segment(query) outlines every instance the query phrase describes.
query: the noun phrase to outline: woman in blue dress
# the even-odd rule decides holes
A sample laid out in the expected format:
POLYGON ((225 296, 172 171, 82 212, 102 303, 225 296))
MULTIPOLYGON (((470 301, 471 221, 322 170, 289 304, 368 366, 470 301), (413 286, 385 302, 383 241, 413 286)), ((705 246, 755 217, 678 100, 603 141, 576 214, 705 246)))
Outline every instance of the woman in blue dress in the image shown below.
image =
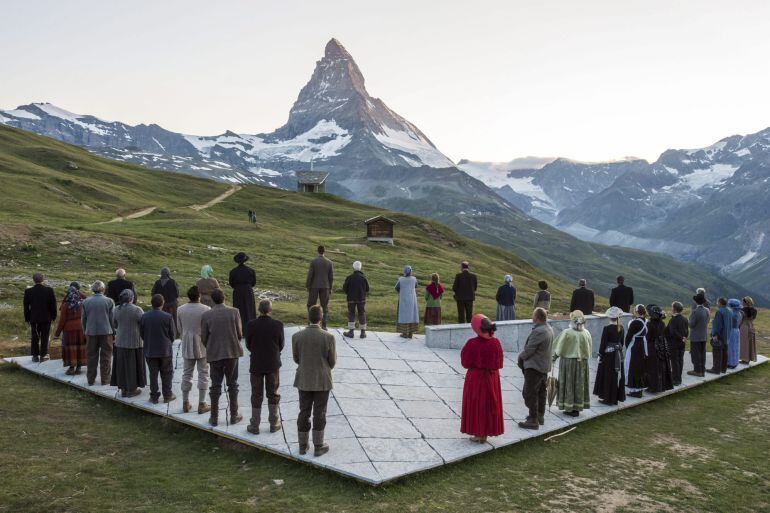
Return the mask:
POLYGON ((407 265, 404 269, 404 274, 397 281, 395 288, 399 295, 397 326, 397 330, 402 338, 412 338, 413 334, 417 331, 419 324, 419 317, 416 290, 418 284, 417 280, 412 274, 412 267, 407 265))
POLYGON ((740 300, 732 298, 728 302, 728 306, 733 313, 730 334, 730 338, 728 342, 728 355, 727 364, 728 368, 732 369, 736 368, 739 362, 740 354, 740 327, 743 317, 742 305, 740 300))

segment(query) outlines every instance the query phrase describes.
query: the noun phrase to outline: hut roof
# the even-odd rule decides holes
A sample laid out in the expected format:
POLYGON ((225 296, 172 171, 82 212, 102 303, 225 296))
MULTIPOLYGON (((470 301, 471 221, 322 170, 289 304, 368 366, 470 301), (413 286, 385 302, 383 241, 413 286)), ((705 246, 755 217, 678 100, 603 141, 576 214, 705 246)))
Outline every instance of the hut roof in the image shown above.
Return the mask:
POLYGON ((330 174, 326 172, 311 172, 307 171, 305 172, 296 172, 297 179, 300 184, 315 185, 320 185, 324 183, 330 174))
POLYGON ((378 215, 378 216, 373 217, 364 221, 367 225, 372 223, 376 221, 382 220, 387 222, 391 224, 396 224, 397 222, 393 220, 382 215, 378 215))

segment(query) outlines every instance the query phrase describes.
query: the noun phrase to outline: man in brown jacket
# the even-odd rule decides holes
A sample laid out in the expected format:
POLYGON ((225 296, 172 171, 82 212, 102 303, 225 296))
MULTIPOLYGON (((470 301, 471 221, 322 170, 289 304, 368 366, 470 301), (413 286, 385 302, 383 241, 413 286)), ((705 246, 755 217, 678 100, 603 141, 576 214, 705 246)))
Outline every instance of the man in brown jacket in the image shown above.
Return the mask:
POLYGON ((327 313, 329 300, 333 283, 333 265, 331 261, 324 256, 325 251, 325 247, 321 245, 317 247, 318 256, 311 261, 306 281, 306 288, 308 292, 308 309, 320 301, 320 304, 323 310, 323 317, 321 326, 325 331, 327 328, 327 313))
POLYGON ((322 330, 319 324, 323 317, 323 309, 315 304, 308 310, 309 326, 292 337, 292 356, 297 365, 294 386, 298 389, 299 399, 299 414, 297 420, 300 455, 307 454, 309 434, 311 426, 310 418, 312 410, 313 420, 312 424, 313 432, 314 456, 318 457, 329 451, 329 446, 324 441, 324 431, 326 423, 326 413, 329 394, 333 386, 332 377, 332 370, 336 362, 336 348, 334 335, 322 330))
POLYGON ((206 356, 209 363, 211 384, 210 388, 211 408, 210 424, 214 426, 218 424, 219 401, 223 380, 226 380, 229 399, 230 413, 230 423, 234 424, 243 419, 238 410, 238 366, 239 358, 244 354, 240 342, 242 335, 242 327, 240 314, 238 309, 224 306, 224 294, 221 289, 215 289, 210 295, 215 306, 201 316, 201 342, 206 348, 206 356))

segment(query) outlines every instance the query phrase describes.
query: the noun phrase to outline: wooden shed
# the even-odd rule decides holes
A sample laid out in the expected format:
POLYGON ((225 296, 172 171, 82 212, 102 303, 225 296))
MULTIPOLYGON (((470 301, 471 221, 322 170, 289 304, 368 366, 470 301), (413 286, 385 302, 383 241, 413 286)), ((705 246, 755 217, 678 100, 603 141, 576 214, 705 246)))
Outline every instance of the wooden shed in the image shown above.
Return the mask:
POLYGON ((330 173, 323 172, 307 171, 305 172, 296 172, 297 182, 297 191, 303 193, 325 193, 325 183, 330 173))
POLYGON ((384 216, 380 215, 364 221, 367 227, 367 240, 373 242, 381 242, 390 244, 394 244, 394 226, 397 222, 384 216))

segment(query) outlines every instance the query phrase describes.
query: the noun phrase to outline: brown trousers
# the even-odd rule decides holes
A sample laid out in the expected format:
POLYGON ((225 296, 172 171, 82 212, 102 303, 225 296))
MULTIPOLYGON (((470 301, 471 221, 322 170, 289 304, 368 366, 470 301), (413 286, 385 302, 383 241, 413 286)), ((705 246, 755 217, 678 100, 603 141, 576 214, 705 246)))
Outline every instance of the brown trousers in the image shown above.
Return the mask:
POLYGON ((325 428, 327 407, 330 391, 307 391, 299 390, 299 414, 297 420, 298 432, 309 432, 311 428, 310 416, 312 411, 313 422, 312 427, 314 431, 323 431, 325 428))
POLYGON ((97 374, 97 363, 99 366, 99 371, 102 385, 106 385, 110 384, 111 374, 111 364, 113 349, 113 339, 112 335, 87 335, 86 354, 87 352, 87 378, 89 385, 95 382, 97 374))
POLYGON ((322 326, 326 329, 328 316, 328 305, 331 293, 331 289, 310 288, 309 292, 307 304, 308 309, 319 302, 323 310, 323 315, 322 326))
POLYGON ((268 404, 279 404, 281 397, 278 391, 280 383, 278 371, 271 373, 250 373, 251 393, 251 404, 253 410, 261 409, 264 397, 267 396, 268 404))

